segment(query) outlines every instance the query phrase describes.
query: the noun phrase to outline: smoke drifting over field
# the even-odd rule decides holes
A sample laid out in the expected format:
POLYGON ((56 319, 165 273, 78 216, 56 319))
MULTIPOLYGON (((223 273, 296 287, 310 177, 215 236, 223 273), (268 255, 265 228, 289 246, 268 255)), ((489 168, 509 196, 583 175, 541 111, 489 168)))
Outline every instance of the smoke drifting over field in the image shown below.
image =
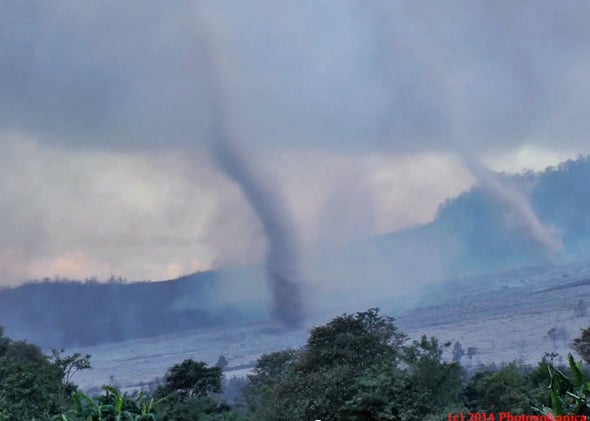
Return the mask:
POLYGON ((532 240, 538 244, 543 250, 549 261, 554 262, 557 260, 559 253, 563 251, 563 245, 558 231, 556 227, 542 223, 523 191, 518 191, 516 187, 509 184, 509 180, 503 181, 499 176, 488 169, 474 162, 469 162, 467 165, 478 181, 480 188, 485 192, 491 195, 507 212, 511 212, 515 218, 518 225, 523 227, 532 240))
MULTIPOLYGON (((497 118, 502 118, 491 92, 478 97, 472 93, 479 88, 468 77, 466 81, 441 78, 434 84, 439 88, 447 91, 447 107, 444 126, 440 127, 440 137, 449 136, 447 148, 462 158, 463 164, 475 178, 480 188, 486 192, 506 213, 511 215, 514 222, 527 233, 530 239, 541 247, 549 260, 555 263, 559 252, 564 251, 558 232, 554 226, 547 226, 540 221, 524 192, 504 181, 477 158, 474 135, 480 137, 480 133, 475 134, 471 127, 474 121, 472 107, 480 107, 493 106, 495 112, 486 116, 482 113, 482 122, 488 123, 497 118)), ((385 58, 381 60, 384 75, 390 94, 398 95, 400 75, 397 60, 398 45, 396 45, 396 37, 392 35, 395 9, 384 5, 379 6, 367 2, 365 9, 376 25, 377 39, 385 58)), ((428 68, 422 69, 427 76, 431 70, 444 67, 441 62, 445 60, 438 51, 427 49, 420 49, 422 64, 428 68)), ((517 132, 524 129, 521 122, 512 121, 507 125, 517 132)), ((503 64, 510 70, 521 64, 516 60, 503 64)), ((420 45, 420 34, 413 42, 420 45)), ((468 63, 462 64, 467 69, 468 63)), ((504 136, 510 135, 509 130, 504 136)), ((479 146, 486 147, 485 143, 479 146)))
POLYGON ((202 11, 200 36, 204 44, 202 61, 208 81, 212 117, 211 140, 210 147, 213 157, 221 169, 239 185, 244 196, 259 218, 267 240, 266 270, 268 282, 271 289, 272 303, 271 315, 286 325, 292 327, 300 326, 304 316, 301 288, 302 281, 299 264, 300 253, 297 247, 297 235, 284 201, 279 192, 265 177, 255 170, 254 166, 236 142, 237 135, 232 128, 230 98, 224 89, 227 82, 223 76, 228 74, 223 63, 223 52, 218 48, 211 22, 205 16, 206 11, 202 11))
POLYGON ((268 182, 258 176, 245 157, 241 155, 232 141, 225 127, 217 127, 214 138, 214 155, 221 168, 239 185, 245 197, 260 218, 268 243, 266 262, 267 276, 272 296, 272 316, 289 326, 299 326, 303 320, 303 307, 300 284, 302 280, 299 265, 299 253, 296 246, 297 238, 296 232, 292 229, 287 209, 284 208, 282 199, 278 193, 270 187, 268 182))

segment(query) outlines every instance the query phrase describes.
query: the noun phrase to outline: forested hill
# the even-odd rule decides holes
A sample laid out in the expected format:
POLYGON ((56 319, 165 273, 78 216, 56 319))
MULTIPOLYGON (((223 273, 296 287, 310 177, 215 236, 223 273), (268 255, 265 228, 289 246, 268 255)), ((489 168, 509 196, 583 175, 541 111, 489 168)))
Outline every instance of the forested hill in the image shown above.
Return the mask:
MULTIPOLYGON (((466 245, 465 259, 485 261, 495 270, 500 263, 514 260, 526 263, 536 263, 546 257, 538 244, 531 240, 530 235, 509 209, 503 208, 495 199, 480 188, 475 188, 442 206, 434 224, 439 229, 457 237, 466 245)), ((555 257, 588 257, 590 250, 590 157, 579 157, 578 159, 566 161, 555 167, 551 167, 540 173, 531 173, 523 175, 505 177, 506 181, 521 193, 530 203, 539 220, 545 225, 555 227, 564 249, 555 257)))
POLYGON ((94 281, 83 282, 66 280, 31 282, 18 287, 0 289, 0 322, 14 338, 26 338, 47 347, 86 345, 178 332, 201 327, 218 326, 257 316, 251 309, 222 304, 218 297, 219 283, 215 272, 202 272, 168 281, 155 282, 127 283, 116 281, 101 283, 94 281))
POLYGON ((476 275, 534 265, 562 263, 574 260, 587 260, 590 256, 590 156, 581 156, 539 173, 530 172, 522 175, 500 175, 499 180, 523 200, 528 202, 541 223, 554 230, 563 247, 551 257, 533 237, 517 212, 478 185, 441 205, 433 223, 385 235, 348 248, 348 258, 364 253, 373 266, 390 267, 392 272, 414 277, 416 281, 429 281, 476 275))

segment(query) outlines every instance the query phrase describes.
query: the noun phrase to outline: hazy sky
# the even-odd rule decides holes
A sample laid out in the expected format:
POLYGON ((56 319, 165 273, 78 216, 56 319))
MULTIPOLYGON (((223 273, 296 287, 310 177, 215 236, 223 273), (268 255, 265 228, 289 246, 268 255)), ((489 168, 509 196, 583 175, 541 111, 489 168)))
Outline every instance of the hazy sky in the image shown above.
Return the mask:
POLYGON ((242 148, 285 197, 293 213, 307 253, 362 237, 431 221, 440 202, 470 187, 474 180, 459 158, 467 153, 496 170, 540 169, 581 153, 590 153, 590 119, 585 115, 590 106, 590 3, 581 1, 407 2, 340 0, 173 2, 134 1, 66 2, 1 1, 0 7, 0 285, 15 284, 28 278, 59 275, 76 277, 120 275, 132 280, 168 278, 201 269, 257 261, 266 247, 259 222, 234 183, 218 170, 209 157, 210 119, 203 55, 203 32, 214 39, 224 62, 233 120, 242 148), (201 27, 203 13, 212 24, 207 30, 201 27))

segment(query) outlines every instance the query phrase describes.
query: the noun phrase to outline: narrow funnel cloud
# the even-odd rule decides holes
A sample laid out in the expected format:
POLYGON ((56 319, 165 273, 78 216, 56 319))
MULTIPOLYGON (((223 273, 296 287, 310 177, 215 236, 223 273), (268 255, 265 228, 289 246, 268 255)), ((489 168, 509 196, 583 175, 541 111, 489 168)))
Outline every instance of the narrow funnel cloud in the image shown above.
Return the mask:
POLYGON ((225 91, 224 67, 220 59, 220 48, 216 45, 214 35, 211 30, 212 22, 200 13, 202 18, 200 35, 204 44, 204 56, 203 65, 209 88, 208 93, 212 116, 211 142, 210 146, 213 157, 218 165, 240 188, 244 196, 261 221, 268 243, 266 262, 267 276, 272 295, 272 316, 287 326, 296 327, 302 324, 304 317, 304 310, 302 300, 298 242, 293 223, 282 196, 265 177, 256 170, 254 164, 248 160, 246 152, 240 149, 233 131, 229 97, 225 91))
POLYGON ((541 222, 526 197, 520 192, 503 182, 499 177, 476 161, 465 159, 464 161, 467 167, 479 183, 480 187, 494 198, 498 202, 513 212, 516 216, 520 225, 525 229, 528 234, 544 251, 548 259, 553 262, 557 260, 557 256, 563 249, 563 245, 559 233, 555 227, 546 225, 541 222))

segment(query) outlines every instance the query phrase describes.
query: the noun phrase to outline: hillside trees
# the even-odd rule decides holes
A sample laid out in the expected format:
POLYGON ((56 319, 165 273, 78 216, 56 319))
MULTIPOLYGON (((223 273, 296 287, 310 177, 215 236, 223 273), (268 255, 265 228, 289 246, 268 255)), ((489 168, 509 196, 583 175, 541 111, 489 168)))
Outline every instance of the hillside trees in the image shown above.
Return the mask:
POLYGON ((516 414, 527 413, 531 413, 535 402, 532 401, 530 391, 532 389, 531 384, 523 368, 518 367, 515 363, 511 363, 503 367, 493 370, 486 370, 476 373, 468 382, 465 387, 465 394, 468 406, 472 411, 479 412, 510 412, 516 414))
POLYGON ((345 401, 354 395, 354 380, 373 364, 398 357, 401 352, 400 346, 406 338, 393 324, 393 320, 379 315, 377 309, 371 309, 366 312, 340 316, 323 326, 313 327, 306 345, 302 350, 288 350, 265 355, 259 359, 244 393, 249 407, 253 410, 255 419, 279 420, 284 419, 334 419, 335 414, 345 401))
POLYGON ((63 372, 44 355, 38 346, 21 341, 12 341, 4 335, 4 330, 0 326, 0 416, 4 416, 6 420, 24 420, 47 419, 52 415, 59 412, 63 403, 63 372))
POLYGON ((38 346, 21 341, 13 341, 4 335, 4 330, 0 326, 0 421, 63 420, 129 420, 228 421, 237 419, 218 395, 222 391, 221 382, 222 371, 220 367, 209 367, 204 363, 190 359, 175 365, 168 370, 164 383, 157 389, 153 396, 131 396, 121 393, 112 386, 103 386, 103 395, 92 397, 80 392, 71 377, 78 371, 90 368, 90 355, 75 354, 66 355, 63 350, 54 350, 50 357, 46 356, 38 346))
POLYGON ((356 390, 353 397, 345 402, 336 415, 338 420, 420 420, 429 419, 435 420, 446 418, 449 412, 466 411, 461 398, 463 371, 457 363, 442 363, 442 349, 437 340, 423 336, 420 341, 414 341, 411 346, 404 347, 404 353, 400 364, 385 363, 373 366, 355 381, 356 390))
POLYGON ((184 399, 191 397, 206 397, 210 393, 221 393, 221 377, 222 371, 220 367, 207 367, 207 364, 203 362, 197 362, 191 359, 186 359, 181 363, 175 365, 169 369, 165 377, 164 384, 160 386, 156 392, 156 396, 162 397, 172 393, 176 394, 179 398, 184 399))
POLYGON ((121 420, 150 421, 230 421, 238 419, 236 414, 230 411, 228 406, 219 400, 215 394, 221 392, 221 370, 217 367, 209 367, 204 363, 188 359, 170 368, 167 373, 164 384, 160 385, 152 397, 143 393, 128 395, 109 385, 103 386, 103 393, 96 397, 91 397, 81 392, 77 391, 72 394, 73 402, 73 407, 59 415, 55 420, 78 421, 112 421, 121 420))
POLYGON ((281 400, 276 391, 280 384, 286 382, 293 369, 299 355, 301 351, 291 350, 284 350, 268 354, 264 354, 258 359, 252 375, 248 375, 248 384, 242 389, 242 396, 248 411, 260 414, 267 412, 273 412, 281 407, 281 400))
POLYGON ((574 349, 586 363, 590 364, 590 327, 582 330, 580 337, 573 339, 572 346, 574 349))
POLYGON ((205 419, 212 420, 232 419, 233 415, 229 413, 229 406, 222 402, 218 394, 222 393, 222 368, 215 366, 210 368, 203 362, 198 362, 191 359, 187 359, 180 363, 175 365, 169 369, 165 377, 163 385, 159 386, 153 397, 160 402, 158 414, 161 420, 189 421, 205 419))
POLYGON ((58 414, 70 405, 70 395, 77 390, 77 386, 72 382, 72 377, 77 371, 90 368, 90 355, 75 354, 66 356, 63 351, 54 350, 51 357, 45 356, 39 346, 22 341, 14 341, 4 335, 4 329, 0 325, 0 419, 9 420, 47 420, 50 416, 58 414))
POLYGON ((63 386, 62 391, 63 399, 67 399, 71 394, 77 390, 77 385, 74 384, 72 380, 73 376, 79 371, 92 368, 90 363, 91 355, 87 354, 83 355, 79 353, 75 353, 71 355, 64 355, 64 349, 59 350, 53 349, 52 354, 49 358, 56 367, 60 370, 63 386))
POLYGON ((259 360, 245 393, 256 420, 302 420, 311 419, 334 420, 407 420, 420 419, 451 404, 460 405, 461 381, 461 368, 455 363, 442 363, 442 350, 435 338, 425 338, 406 346, 407 338, 394 324, 394 318, 380 315, 377 308, 351 315, 345 314, 334 319, 326 325, 313 328, 306 345, 299 351, 286 351, 265 355, 259 360))

